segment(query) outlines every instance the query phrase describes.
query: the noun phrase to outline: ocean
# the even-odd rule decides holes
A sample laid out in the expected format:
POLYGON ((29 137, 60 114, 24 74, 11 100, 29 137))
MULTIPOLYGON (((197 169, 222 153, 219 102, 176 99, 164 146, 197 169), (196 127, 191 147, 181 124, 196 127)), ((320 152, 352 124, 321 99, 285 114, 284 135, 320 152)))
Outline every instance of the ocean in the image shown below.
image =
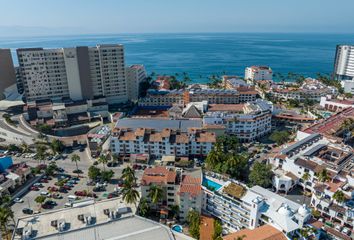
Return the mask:
POLYGON ((63 36, 37 37, 0 37, 0 48, 11 48, 15 64, 17 64, 15 48, 33 47, 54 48, 78 46, 93 46, 97 44, 118 43, 125 45, 126 64, 143 64, 149 73, 164 74, 188 73, 193 82, 206 83, 209 76, 226 74, 243 76, 245 67, 253 65, 267 65, 273 68, 273 72, 285 74, 289 72, 297 73, 314 78, 317 73, 330 74, 333 70, 334 57, 337 44, 354 44, 354 34, 291 34, 269 33, 187 33, 169 34, 130 34, 63 36))

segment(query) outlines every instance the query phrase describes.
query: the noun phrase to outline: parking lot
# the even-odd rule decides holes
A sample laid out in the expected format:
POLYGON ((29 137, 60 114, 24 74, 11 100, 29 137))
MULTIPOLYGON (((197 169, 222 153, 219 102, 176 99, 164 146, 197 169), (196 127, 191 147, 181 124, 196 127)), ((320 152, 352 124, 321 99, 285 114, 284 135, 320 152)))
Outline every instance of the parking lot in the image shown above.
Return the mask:
MULTIPOLYGON (((76 174, 72 174, 70 180, 67 174, 59 174, 47 180, 42 179, 37 183, 30 186, 40 186, 36 189, 27 191, 21 198, 22 202, 13 204, 12 209, 15 214, 15 219, 24 215, 23 210, 25 208, 33 209, 33 212, 39 211, 43 212, 64 207, 70 203, 69 196, 92 194, 90 196, 95 195, 95 200, 107 199, 109 197, 117 197, 122 196, 115 191, 120 189, 118 180, 121 175, 121 170, 125 167, 124 165, 117 168, 111 168, 116 174, 110 183, 96 183, 86 184, 91 182, 87 177, 81 174, 78 179, 76 174), (45 206, 40 206, 35 200, 39 195, 47 196, 45 202, 49 200, 55 202, 55 205, 44 204, 45 206), (67 181, 62 187, 58 186, 58 180, 67 181), (67 184, 72 186, 63 187, 67 184), (73 177, 76 181, 72 181, 73 177), (67 187, 67 191, 63 190, 67 187), (101 189, 96 187, 101 186, 101 189)), ((139 183, 143 170, 136 170, 136 174, 139 183)), ((77 196, 77 200, 86 199, 89 197, 81 196, 77 196)), ((141 191, 139 187, 137 191, 141 191)))

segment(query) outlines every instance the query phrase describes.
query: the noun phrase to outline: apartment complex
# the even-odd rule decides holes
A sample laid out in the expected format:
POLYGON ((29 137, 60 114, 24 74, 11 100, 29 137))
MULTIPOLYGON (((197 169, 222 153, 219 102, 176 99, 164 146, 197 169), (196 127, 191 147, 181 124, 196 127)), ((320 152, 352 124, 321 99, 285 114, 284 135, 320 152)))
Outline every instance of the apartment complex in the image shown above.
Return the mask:
POLYGON ((163 106, 170 107, 175 104, 184 105, 188 104, 190 102, 201 102, 206 100, 211 104, 237 104, 241 102, 247 102, 256 100, 258 92, 248 89, 237 90, 233 89, 199 89, 179 90, 158 90, 150 89, 147 94, 145 98, 139 100, 139 106, 163 106))
POLYGON ((209 214, 220 219, 224 227, 230 232, 238 231, 243 228, 254 229, 260 226, 268 224, 282 232, 289 237, 293 235, 297 229, 301 229, 311 216, 309 209, 268 190, 258 186, 250 188, 233 180, 225 182, 219 181, 210 177, 206 177, 206 179, 203 183, 203 210, 209 214))
POLYGON ((126 102, 128 99, 128 94, 125 73, 124 52, 123 45, 98 45, 95 47, 83 47, 52 49, 34 48, 22 49, 18 49, 17 52, 20 68, 21 79, 23 84, 25 97, 27 101, 58 98, 70 98, 73 100, 91 99, 99 97, 105 97, 109 103, 115 103, 126 102))
POLYGON ((354 77, 354 46, 352 45, 337 45, 336 50, 334 66, 334 74, 336 79, 339 80, 352 80, 354 77))
POLYGON ((0 49, 0 96, 0 100, 4 99, 5 98, 4 93, 5 89, 11 86, 16 84, 16 76, 15 69, 13 63, 10 49, 0 49))
POLYGON ((215 134, 206 131, 199 128, 190 128, 186 131, 166 128, 162 130, 151 129, 147 128, 138 128, 134 130, 129 128, 114 128, 111 139, 111 150, 114 154, 126 156, 132 154, 148 154, 155 157, 160 157, 164 155, 189 156, 189 155, 200 156, 206 156, 211 150, 216 140, 215 134))
POLYGON ((128 96, 129 100, 133 101, 137 101, 139 96, 140 88, 140 83, 141 83, 146 80, 147 76, 147 74, 144 66, 142 65, 133 65, 126 68, 126 79, 128 91, 128 96))
POLYGON ((320 106, 324 108, 329 111, 334 112, 339 112, 347 108, 349 108, 354 107, 354 100, 352 99, 333 99, 329 97, 321 97, 320 104, 320 106))
POLYGON ((271 68, 267 66, 250 66, 252 67, 247 67, 245 70, 245 79, 254 82, 252 81, 268 80, 272 80, 273 78, 273 73, 271 68))
POLYGON ((321 99, 321 97, 325 97, 328 95, 336 95, 338 92, 335 87, 328 86, 315 79, 307 78, 303 84, 299 87, 277 86, 272 88, 270 92, 271 96, 278 99, 289 100, 289 99, 301 101, 308 100, 319 102, 321 99))
POLYGON ((203 122, 204 126, 222 125, 225 126, 226 133, 233 135, 236 135, 241 142, 250 142, 267 134, 271 131, 271 122, 273 107, 272 103, 258 99, 257 101, 243 104, 210 104, 208 110, 205 114, 203 118, 203 122))
POLYGON ((176 205, 179 206, 179 217, 182 222, 186 221, 188 213, 191 209, 201 213, 202 197, 201 176, 201 172, 197 171, 194 173, 187 173, 178 171, 174 168, 168 168, 161 166, 155 166, 157 167, 145 169, 141 182, 141 190, 142 198, 146 198, 151 203, 149 196, 150 187, 154 185, 159 187, 163 190, 162 199, 160 199, 158 204, 160 209, 169 208, 176 205))

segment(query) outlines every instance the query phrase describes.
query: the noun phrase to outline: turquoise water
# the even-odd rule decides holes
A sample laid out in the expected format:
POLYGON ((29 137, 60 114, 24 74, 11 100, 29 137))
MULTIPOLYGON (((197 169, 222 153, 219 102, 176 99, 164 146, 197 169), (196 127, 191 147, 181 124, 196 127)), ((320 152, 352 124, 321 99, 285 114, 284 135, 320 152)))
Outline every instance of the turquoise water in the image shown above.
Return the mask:
POLYGON ((172 227, 172 231, 173 230, 177 232, 182 233, 183 231, 182 226, 178 225, 176 225, 172 227))
POLYGON ((265 33, 195 33, 181 34, 132 34, 110 35, 94 35, 43 37, 18 37, 14 38, 0 37, 0 48, 11 48, 15 57, 15 48, 37 47, 51 48, 92 45, 108 43, 121 43, 125 45, 127 64, 144 64, 149 72, 154 72, 160 74, 177 74, 188 73, 194 82, 206 82, 209 76, 215 74, 220 75, 225 73, 230 74, 244 75, 244 67, 252 65, 270 65, 275 72, 284 74, 292 72, 314 77, 318 72, 325 73, 332 73, 336 44, 354 44, 354 34, 287 34, 265 33))
POLYGON ((203 177, 203 181, 202 185, 206 187, 207 187, 211 188, 210 187, 217 191, 218 190, 223 186, 205 177, 203 177))

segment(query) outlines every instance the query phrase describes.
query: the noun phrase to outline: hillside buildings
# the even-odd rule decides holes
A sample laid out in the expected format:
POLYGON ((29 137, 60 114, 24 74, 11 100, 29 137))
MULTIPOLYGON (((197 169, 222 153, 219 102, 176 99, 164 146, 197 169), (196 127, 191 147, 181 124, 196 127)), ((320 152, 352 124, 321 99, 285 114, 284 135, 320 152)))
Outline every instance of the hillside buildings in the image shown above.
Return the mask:
POLYGON ((336 79, 339 80, 352 80, 354 77, 354 46, 352 45, 337 45, 336 50, 334 66, 334 74, 336 79))
POLYGON ((252 67, 247 67, 245 70, 245 78, 246 80, 250 80, 251 82, 263 80, 272 80, 273 78, 273 72, 271 68, 267 66, 250 66, 252 67))
POLYGON ((1 49, 0 47, 0 100, 4 99, 5 98, 4 93, 5 90, 13 85, 16 85, 16 76, 15 69, 13 63, 10 49, 1 49))
POLYGON ((17 52, 20 68, 21 79, 24 87, 24 95, 27 101, 60 98, 70 98, 73 100, 83 100, 106 97, 108 103, 119 103, 128 101, 128 90, 125 73, 124 49, 122 45, 114 44, 110 45, 98 45, 95 47, 83 47, 52 49, 34 48, 22 49, 18 49, 17 52))

